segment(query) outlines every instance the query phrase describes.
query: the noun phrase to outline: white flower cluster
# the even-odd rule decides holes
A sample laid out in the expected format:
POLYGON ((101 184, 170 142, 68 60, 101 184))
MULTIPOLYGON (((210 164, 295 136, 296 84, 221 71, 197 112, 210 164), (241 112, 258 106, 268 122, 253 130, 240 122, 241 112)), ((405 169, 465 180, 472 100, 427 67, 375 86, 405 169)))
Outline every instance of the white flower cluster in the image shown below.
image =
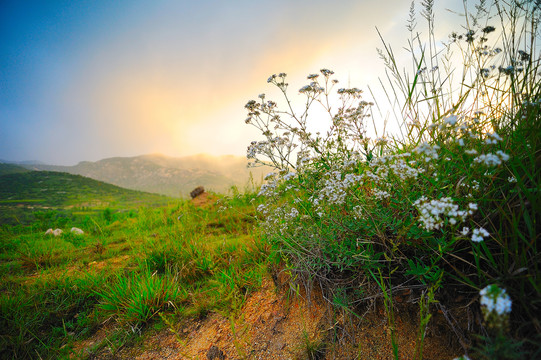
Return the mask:
POLYGON ((425 162, 428 162, 432 160, 437 160, 439 156, 437 151, 441 148, 437 145, 431 145, 425 142, 415 148, 414 151, 415 152, 421 155, 424 155, 425 159, 424 158, 425 162))
POLYGON ((275 181, 262 185, 258 194, 258 196, 264 196, 269 197, 275 194, 275 190, 277 186, 277 182, 275 181))
POLYGON ((420 169, 414 168, 408 165, 404 159, 399 159, 394 163, 390 164, 389 167, 393 172, 396 175, 403 181, 410 179, 414 179, 424 170, 420 169))
POLYGON ((374 195, 375 198, 379 200, 383 200, 387 199, 391 197, 391 194, 386 191, 381 190, 377 189, 379 190, 375 190, 374 195))
POLYGON ((267 204, 260 204, 259 206, 258 204, 257 211, 259 212, 265 216, 267 216, 269 212, 269 209, 267 204))
POLYGON ((488 132, 487 137, 485 140, 485 144, 496 144, 503 139, 496 133, 489 133, 488 132))
POLYGON ((485 317, 494 312, 498 315, 506 315, 511 312, 512 302, 510 298, 505 289, 501 289, 496 285, 489 285, 480 291, 481 298, 480 301, 481 306, 485 309, 486 312, 485 317))
POLYGON ((476 157, 473 161, 487 166, 497 166, 501 165, 501 163, 506 161, 510 158, 508 154, 506 154, 500 150, 499 150, 495 153, 497 154, 490 153, 486 154, 482 154, 476 157))
POLYGON ((361 206, 358 205, 353 208, 353 214, 354 218, 358 220, 362 218, 364 213, 364 212, 361 206))
POLYGON ((423 196, 413 203, 416 206, 420 214, 419 220, 423 223, 425 229, 430 231, 440 229, 444 224, 444 216, 447 217, 450 224, 454 225, 465 220, 467 216, 472 215, 473 211, 477 210, 477 204, 471 203, 470 202, 468 210, 459 210, 458 205, 454 204, 453 200, 449 197, 442 198, 438 200, 429 200, 424 196, 423 196))
POLYGON ((285 181, 287 181, 295 177, 296 175, 296 173, 292 172, 290 172, 286 174, 281 178, 285 181))
POLYGON ((476 229, 473 230, 472 237, 472 241, 477 242, 481 242, 485 239, 484 238, 489 236, 490 235, 483 227, 476 229))
POLYGON ((260 154, 264 155, 270 158, 272 158, 276 149, 279 149, 292 147, 296 146, 288 138, 284 137, 274 137, 264 141, 252 141, 247 150, 247 159, 252 159, 257 160, 257 155, 260 154))
POLYGON ((411 166, 413 162, 408 163, 405 159, 412 155, 409 153, 403 153, 403 154, 383 156, 375 158, 370 161, 370 168, 374 170, 365 172, 365 177, 377 183, 387 183, 389 173, 392 173, 398 177, 401 181, 405 181, 409 179, 416 179, 420 173, 424 173, 424 169, 415 168, 411 166))
POLYGON ((310 85, 306 85, 300 89, 299 88, 299 93, 311 93, 313 94, 322 93, 326 90, 323 87, 319 86, 320 85, 316 82, 312 82, 310 85))
POLYGON ((268 143, 267 141, 252 141, 250 145, 248 146, 247 151, 247 158, 250 159, 255 159, 257 154, 263 154, 269 152, 268 143))
POLYGON ((265 221, 261 223, 263 230, 268 234, 280 234, 281 236, 285 236, 293 230, 299 228, 299 215, 302 221, 305 219, 306 215, 301 215, 299 211, 295 207, 291 207, 287 205, 274 207, 273 205, 263 204, 258 206, 257 210, 265 217, 265 221))
POLYGON ((330 178, 324 180, 323 185, 319 193, 317 198, 313 200, 315 205, 319 205, 319 202, 325 200, 330 204, 344 204, 347 194, 347 189, 353 185, 358 183, 362 180, 362 176, 350 173, 346 174, 342 180, 342 173, 339 171, 334 171, 330 173, 330 178))
POLYGON ((290 210, 290 212, 285 214, 286 218, 290 219, 294 219, 294 218, 298 217, 299 213, 297 209, 293 207, 290 210))
POLYGON ((452 115, 448 117, 444 120, 444 123, 448 125, 453 126, 458 122, 458 117, 456 115, 452 115))

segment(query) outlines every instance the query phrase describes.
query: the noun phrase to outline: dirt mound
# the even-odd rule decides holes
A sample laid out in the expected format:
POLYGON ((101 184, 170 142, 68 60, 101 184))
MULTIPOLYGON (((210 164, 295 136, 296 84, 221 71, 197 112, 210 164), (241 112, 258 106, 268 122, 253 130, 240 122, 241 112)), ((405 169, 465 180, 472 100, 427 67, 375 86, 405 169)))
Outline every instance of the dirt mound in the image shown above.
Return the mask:
POLYGON ((197 207, 200 207, 205 208, 215 204, 218 199, 217 195, 210 194, 206 192, 202 192, 194 198, 190 200, 193 205, 197 207))
MULTIPOLYGON (((382 306, 374 302, 362 319, 338 313, 332 314, 326 303, 314 296, 309 304, 302 297, 289 295, 286 290, 278 291, 270 279, 266 279, 261 289, 250 296, 238 312, 229 314, 214 313, 205 318, 171 325, 169 329, 147 334, 137 345, 126 347, 114 354, 106 347, 92 357, 96 359, 136 359, 140 360, 163 359, 319 359, 394 359, 391 344, 391 330, 382 306)), ((418 321, 417 306, 402 305, 396 309, 394 326, 400 359, 413 359, 418 333, 418 321)), ((452 359, 463 352, 458 348, 450 330, 445 328, 445 322, 438 320, 436 316, 432 321, 426 336, 423 359, 452 359)))

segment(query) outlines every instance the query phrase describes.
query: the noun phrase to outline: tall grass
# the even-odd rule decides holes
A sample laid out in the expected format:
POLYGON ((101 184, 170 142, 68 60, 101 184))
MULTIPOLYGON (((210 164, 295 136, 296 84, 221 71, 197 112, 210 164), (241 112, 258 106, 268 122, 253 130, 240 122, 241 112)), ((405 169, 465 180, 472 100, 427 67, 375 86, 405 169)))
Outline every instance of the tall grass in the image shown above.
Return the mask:
POLYGON ((540 260, 537 247, 540 216, 541 141, 540 102, 541 67, 537 44, 539 36, 540 3, 532 1, 479 1, 473 9, 464 1, 463 26, 440 45, 435 37, 436 22, 432 1, 423 1, 419 15, 412 4, 408 26, 411 36, 406 48, 412 61, 403 69, 390 45, 382 39, 383 47, 379 52, 386 66, 386 72, 381 82, 386 98, 375 99, 375 105, 363 99, 359 88, 339 88, 333 72, 327 69, 308 76, 309 83, 298 91, 306 101, 301 111, 294 111, 285 74, 272 75, 267 81, 282 92, 286 105, 283 109, 263 94, 246 104, 247 122, 260 130, 265 140, 252 142, 247 153, 254 166, 265 164, 275 167, 259 193, 267 199, 258 209, 264 218, 261 227, 275 254, 281 258, 283 266, 293 274, 292 279, 310 288, 317 282, 330 302, 345 291, 351 305, 363 302, 358 290, 360 285, 370 292, 376 286, 392 314, 392 294, 397 290, 409 289, 416 295, 421 317, 416 357, 422 359, 422 344, 431 313, 437 309, 449 315, 455 307, 453 293, 466 297, 463 307, 485 321, 459 325, 449 317, 451 327, 463 341, 464 351, 474 358, 534 358, 541 354, 541 326, 535 315, 541 303, 540 260), (368 125, 370 117, 385 116, 384 109, 389 109, 399 123, 399 132, 371 139, 368 125), (312 107, 319 107, 329 115, 330 126, 325 133, 312 132, 311 122, 312 107), (418 14, 426 23, 426 38, 416 30, 418 14), (490 285, 503 290, 488 297, 479 292, 490 285), (500 305, 508 300, 512 301, 512 309, 500 305))

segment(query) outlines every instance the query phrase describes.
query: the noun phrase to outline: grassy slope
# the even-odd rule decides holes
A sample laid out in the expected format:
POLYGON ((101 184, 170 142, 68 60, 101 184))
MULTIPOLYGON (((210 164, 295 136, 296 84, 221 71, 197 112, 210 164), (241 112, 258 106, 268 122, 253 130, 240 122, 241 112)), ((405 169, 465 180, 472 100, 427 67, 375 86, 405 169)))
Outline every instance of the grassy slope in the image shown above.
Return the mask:
MULTIPOLYGON (((118 324, 108 334, 107 340, 90 349, 90 356, 100 353, 107 344, 114 352, 133 339, 134 333, 125 329, 142 329, 150 325, 163 323, 165 318, 174 321, 204 314, 214 309, 228 309, 243 301, 246 294, 259 286, 266 262, 263 248, 253 239, 254 206, 247 195, 231 199, 227 210, 211 201, 198 207, 186 201, 157 208, 141 207, 128 212, 110 211, 106 217, 103 213, 92 216, 81 222, 70 218, 64 225, 64 229, 79 225, 85 232, 82 237, 66 233, 59 237, 45 236, 43 230, 49 225, 38 219, 31 227, 3 227, 0 232, 0 359, 23 358, 64 358, 70 354, 72 344, 95 333, 107 318, 118 324)), ((71 355, 80 358, 84 355, 77 352, 71 355)))
MULTIPOLYGON (((164 205, 171 201, 170 198, 160 195, 125 189, 109 184, 81 176, 64 173, 44 171, 28 171, 24 170, 20 172, 12 172, 0 176, 0 224, 29 224, 35 220, 34 212, 41 210, 75 208, 86 211, 93 210, 102 210, 108 207, 115 208, 132 208, 139 205, 150 204, 164 205)), ((1 169, 9 170, 3 164, 1 169)))
POLYGON ((40 200, 44 206, 72 205, 90 199, 98 199, 104 201, 122 201, 135 203, 147 200, 163 200, 165 197, 158 195, 125 189, 106 183, 81 176, 63 173, 44 171, 34 171, 30 172, 13 173, 0 176, 0 200, 15 200, 23 202, 26 200, 40 200))
POLYGON ((28 172, 29 170, 23 167, 16 165, 10 164, 0 163, 0 176, 8 174, 28 172))

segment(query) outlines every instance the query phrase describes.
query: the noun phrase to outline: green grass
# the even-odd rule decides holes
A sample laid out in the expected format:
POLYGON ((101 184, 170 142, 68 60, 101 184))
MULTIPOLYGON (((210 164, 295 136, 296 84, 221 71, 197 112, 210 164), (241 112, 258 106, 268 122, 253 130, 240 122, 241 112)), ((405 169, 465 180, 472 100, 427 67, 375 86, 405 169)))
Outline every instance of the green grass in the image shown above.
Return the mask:
MULTIPOLYGON (((77 217, 68 217, 62 228, 66 231, 73 226, 79 226, 85 231, 85 235, 74 235, 67 232, 58 237, 44 236, 44 231, 51 223, 48 217, 38 217, 34 223, 26 226, 4 226, 0 232, 0 358, 61 358, 69 355, 74 342, 90 337, 105 320, 116 322, 116 331, 111 332, 106 341, 115 351, 133 340, 139 332, 128 334, 133 329, 141 329, 163 323, 163 319, 201 317, 213 311, 228 311, 233 305, 236 309, 249 293, 260 286, 262 277, 266 270, 266 247, 260 243, 253 231, 255 210, 251 195, 237 195, 221 199, 218 205, 211 203, 204 208, 194 207, 190 202, 181 200, 167 206, 155 207, 134 207, 127 211, 108 209, 86 216, 84 222, 77 217)), ((98 353, 103 346, 98 346, 90 352, 98 353)))

